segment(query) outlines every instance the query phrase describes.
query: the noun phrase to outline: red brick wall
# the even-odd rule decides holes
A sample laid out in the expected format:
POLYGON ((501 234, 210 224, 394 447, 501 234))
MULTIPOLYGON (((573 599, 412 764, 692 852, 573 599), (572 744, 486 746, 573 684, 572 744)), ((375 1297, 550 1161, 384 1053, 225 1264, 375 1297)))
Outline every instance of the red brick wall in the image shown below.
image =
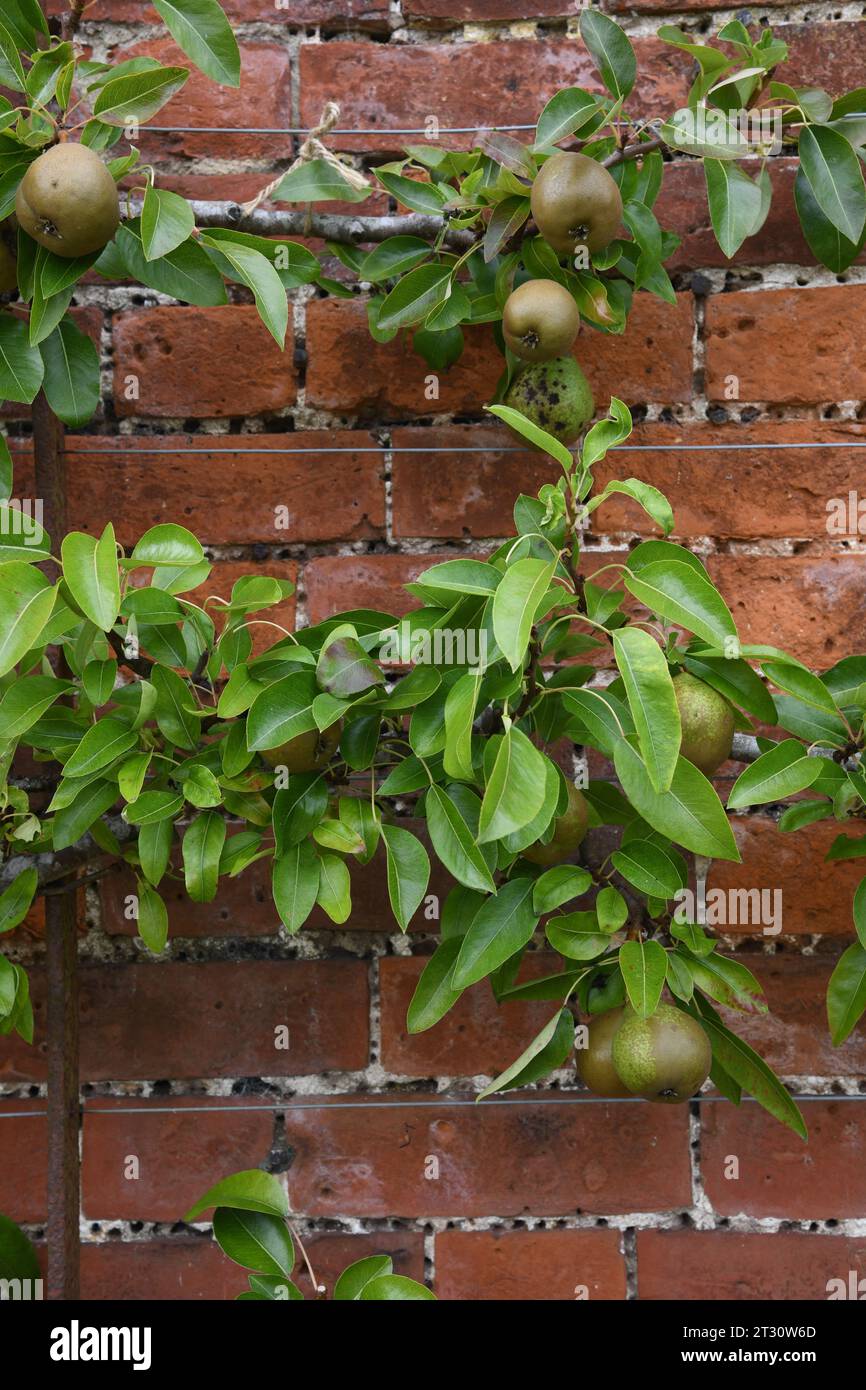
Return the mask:
MULTIPOLYGON (((171 903, 172 943, 164 961, 145 957, 122 910, 129 883, 113 878, 90 900, 82 950, 84 1296, 228 1297, 244 1280, 204 1235, 176 1226, 187 1204, 222 1174, 262 1164, 282 1174, 325 1278, 354 1256, 387 1249, 403 1272, 432 1278, 442 1298, 572 1298, 580 1285, 599 1298, 824 1298, 827 1279, 866 1274, 865 1106, 840 1096, 866 1091, 866 1035, 861 1027, 838 1052, 830 1048, 823 1008, 825 983, 848 934, 856 865, 825 866, 823 826, 783 840, 763 812, 736 823, 745 863, 716 870, 719 885, 783 888, 785 919, 781 937, 734 939, 765 982, 773 1013, 742 1028, 795 1089, 825 1096, 804 1106, 812 1137, 807 1149, 752 1104, 670 1108, 577 1101, 571 1073, 521 1105, 475 1107, 430 1097, 465 1095, 517 1054, 547 1016, 547 1004, 496 1006, 479 986, 431 1034, 407 1037, 404 1010, 433 939, 420 915, 410 941, 396 934, 384 902, 381 866, 356 875, 356 913, 343 931, 320 919, 292 943, 280 938, 265 875, 254 866, 209 906, 171 903), (290 1051, 274 1051, 274 1028, 290 1027, 290 1051)), ((240 292, 225 309, 162 305, 151 292, 93 281, 77 296, 83 320, 105 351, 106 388, 98 434, 124 439, 112 456, 73 459, 71 508, 74 525, 96 532, 112 517, 124 543, 158 520, 179 520, 196 530, 216 560, 211 592, 252 566, 298 577, 298 596, 283 611, 304 621, 356 604, 403 608, 401 585, 435 556, 486 548, 509 529, 512 496, 545 480, 545 464, 513 454, 372 453, 378 443, 398 449, 499 442, 480 414, 500 368, 486 331, 468 334, 465 358, 443 381, 435 407, 424 396, 425 365, 397 342, 377 347, 367 335, 364 303, 295 292, 295 351, 280 356, 240 292), (353 453, 232 455, 240 433, 267 447, 353 448, 353 453), (141 453, 156 433, 165 447, 208 446, 207 455, 141 453), (274 531, 274 507, 288 506, 293 529, 274 531), (122 398, 128 375, 140 378, 140 399, 122 398)), ((653 452, 627 457, 626 467, 671 494, 681 537, 701 547, 747 638, 785 645, 818 666, 865 647, 864 553, 826 535, 825 502, 856 488, 864 470, 858 451, 772 452, 768 443, 861 437, 866 376, 866 278, 862 264, 839 278, 813 268, 793 217, 791 161, 774 160, 775 207, 763 232, 728 266, 710 234, 699 169, 682 161, 667 176, 661 216, 685 238, 676 258, 677 307, 641 300, 624 339, 583 332, 579 354, 600 402, 616 392, 635 410, 637 444, 748 442, 747 452, 653 452), (740 377, 740 400, 724 398, 729 374, 740 377)), ((227 0, 242 35, 246 70, 238 94, 195 79, 159 118, 160 125, 308 125, 336 97, 344 126, 391 127, 531 121, 557 86, 592 79, 569 0, 293 0, 289 14, 265 0, 227 0)), ((39 1038, 34 1049, 5 1044, 0 1058, 5 1107, 34 1114, 0 1123, 0 1208, 38 1229, 45 1212, 43 997, 37 944, 32 949, 39 1038)), ((288 136, 145 135, 141 147, 171 185, 192 194, 250 197, 292 154, 288 136)), ((653 37, 658 14, 708 22, 711 0, 608 0, 634 38, 640 59, 639 105, 650 116, 675 105, 687 89, 687 62, 653 37)), ((866 70, 866 22, 836 19, 780 24, 794 56, 788 80, 853 88, 866 70)), ((97 50, 169 52, 140 3, 97 0, 83 34, 97 50)), ((642 515, 625 499, 587 558, 593 568, 644 528, 642 515)), ((399 138, 341 137, 357 154, 399 148, 399 138)))

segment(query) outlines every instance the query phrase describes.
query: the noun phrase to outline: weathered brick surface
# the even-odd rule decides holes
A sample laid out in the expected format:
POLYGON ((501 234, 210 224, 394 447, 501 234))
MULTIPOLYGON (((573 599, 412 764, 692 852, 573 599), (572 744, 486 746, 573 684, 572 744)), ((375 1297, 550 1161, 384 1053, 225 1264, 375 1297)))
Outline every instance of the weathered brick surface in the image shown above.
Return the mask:
POLYGON ((836 1219, 861 1216, 866 1205, 866 1171, 858 1156, 862 1151, 866 1122, 859 1102, 829 1099, 804 1104, 802 1108, 809 1131, 808 1145, 785 1129, 755 1104, 745 1104, 739 1109, 721 1102, 704 1105, 702 1112, 701 1165, 705 1190, 715 1210, 724 1215, 743 1214, 758 1217, 784 1217, 792 1219, 836 1219), (734 1179, 726 1178, 732 1156, 738 1160, 739 1176, 734 1179))
MULTIPOLYGON (((270 1075, 288 1076, 364 1067, 368 1058, 368 999, 366 966, 361 961, 267 961, 144 964, 116 966, 110 970, 87 966, 81 970, 81 1076, 83 1081, 270 1075), (277 1029, 289 1029, 289 1048, 277 1050, 277 1029)), ((40 971, 32 972, 36 1034, 34 1048, 16 1039, 5 1044, 6 1077, 14 1082, 45 1079, 45 1021, 44 984, 40 971)))
MULTIPOLYGON (((424 416, 445 411, 460 415, 480 415, 484 403, 490 400, 501 372, 501 359, 486 328, 469 329, 465 334, 466 348, 458 364, 438 380, 438 397, 430 398, 428 380, 431 370, 406 342, 398 338, 384 345, 370 342, 364 303, 321 300, 310 304, 307 316, 308 371, 306 400, 310 404, 367 418, 373 413, 392 419, 424 416)), ((611 337, 584 327, 574 352, 585 371, 599 406, 603 408, 613 393, 628 401, 679 402, 692 398, 692 303, 690 295, 682 294, 674 307, 648 297, 637 301, 625 335, 611 337)))
POLYGON ((748 291, 712 296, 707 304, 707 393, 711 400, 726 400, 731 377, 739 379, 738 399, 744 401, 769 401, 788 404, 806 404, 840 400, 860 400, 866 392, 866 361, 862 349, 866 311, 866 286, 844 286, 766 290, 759 294, 748 291))
POLYGON ((240 416, 280 411, 294 402, 296 390, 291 351, 283 354, 262 323, 254 306, 230 305, 211 308, 167 307, 122 312, 114 318, 114 403, 118 414, 125 416, 191 418, 240 416), (137 378, 131 389, 128 378, 137 378))
POLYGON ((286 1136, 295 1156, 289 1175, 289 1193, 295 1208, 309 1215, 328 1216, 350 1210, 360 1216, 561 1215, 571 1212, 621 1212, 678 1206, 689 1202, 687 1115, 672 1108, 586 1102, 564 1105, 539 1097, 537 1104, 510 1106, 496 1104, 455 1106, 419 1097, 416 1107, 379 1109, 374 1102, 349 1110, 332 1104, 318 1111, 293 1111, 286 1116, 286 1136), (639 1188, 632 1177, 637 1167, 642 1174, 639 1188))
POLYGON ((575 1230, 463 1232, 449 1229, 436 1236, 436 1293, 441 1300, 499 1300, 572 1299, 578 1296, 593 1299, 622 1300, 626 1292, 625 1266, 621 1250, 621 1234, 614 1230, 575 1230))
POLYGON ((375 537, 383 531, 385 518, 382 454, 372 433, 312 431, 304 434, 216 436, 212 445, 197 435, 168 436, 155 441, 145 436, 125 437, 115 453, 108 453, 110 442, 71 438, 67 447, 74 451, 71 525, 98 535, 108 519, 115 519, 119 541, 130 545, 148 527, 170 520, 182 523, 205 543, 289 543, 375 537), (99 456, 87 451, 98 447, 99 456))
POLYGON ((639 1298, 654 1300, 769 1300, 826 1300, 829 1280, 841 1279, 847 1284, 850 1269, 861 1279, 866 1271, 866 1242, 863 1238, 781 1231, 772 1235, 715 1231, 641 1230, 637 1235, 639 1298))
MULTIPOLYGON (((17 1222, 37 1223, 45 1220, 47 1213, 47 1122, 45 1116, 46 1100, 9 1098, 0 1100, 0 1211, 17 1222), (23 1111, 25 1118, 17 1118, 23 1111)), ((5 1081, 16 1079, 5 1049, 0 1055, 0 1080, 5 1081)))

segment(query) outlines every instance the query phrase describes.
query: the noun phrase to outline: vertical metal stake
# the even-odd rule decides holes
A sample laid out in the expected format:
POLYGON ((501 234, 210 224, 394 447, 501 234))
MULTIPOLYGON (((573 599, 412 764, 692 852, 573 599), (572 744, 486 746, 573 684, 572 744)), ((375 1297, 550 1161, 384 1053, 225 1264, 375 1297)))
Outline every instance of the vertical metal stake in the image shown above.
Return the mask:
MULTIPOLYGON (((48 1259, 47 1289, 50 1300, 79 1298, 79 1208, 80 1196, 79 1121, 79 1027, 76 892, 46 895, 46 925, 48 1021, 48 1220, 47 1225, 48 1259)), ((43 524, 52 541, 54 553, 58 555, 67 524, 65 458, 63 451, 63 428, 41 391, 33 405, 35 494, 43 506, 43 524)))

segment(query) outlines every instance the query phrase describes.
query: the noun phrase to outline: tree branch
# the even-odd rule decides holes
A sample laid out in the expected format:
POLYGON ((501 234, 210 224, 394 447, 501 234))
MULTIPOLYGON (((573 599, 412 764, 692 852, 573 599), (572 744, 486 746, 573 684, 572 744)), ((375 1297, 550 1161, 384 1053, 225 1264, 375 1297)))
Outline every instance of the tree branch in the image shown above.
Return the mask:
MULTIPOLYGON (((374 215, 319 213, 288 209, 273 211, 260 208, 245 214, 241 206, 235 202, 194 200, 190 203, 199 229, 224 228, 270 237, 282 235, 312 237, 354 246, 370 242, 380 242, 397 235, 412 235, 434 241, 448 226, 447 219, 437 215, 419 213, 374 215)), ((478 240, 474 233, 466 229, 445 230, 444 243, 454 249, 466 250, 478 240)), ((129 216, 135 217, 141 214, 142 203, 141 199, 131 199, 129 216)))
MULTIPOLYGON (((36 855, 20 854, 15 855, 0 864, 0 892, 8 887, 24 870, 36 868, 39 886, 55 882, 79 866, 94 863, 106 857, 107 852, 98 845, 88 832, 79 842, 60 852, 46 851, 36 855)), ((121 844, 134 839, 138 831, 119 816, 105 818, 104 824, 121 844)))
MULTIPOLYGON (((743 763, 753 763, 762 755, 755 736, 742 733, 734 733, 731 760, 743 763)), ((814 747, 808 750, 810 756, 817 756, 832 759, 835 750, 822 747, 814 747)))
POLYGON ((633 144, 617 150, 600 162, 607 168, 636 159, 657 149, 666 147, 666 141, 660 136, 655 136, 649 140, 633 144))
POLYGON ((62 22, 62 40, 71 40, 76 34, 82 21, 83 13, 87 0, 70 0, 70 7, 62 22))

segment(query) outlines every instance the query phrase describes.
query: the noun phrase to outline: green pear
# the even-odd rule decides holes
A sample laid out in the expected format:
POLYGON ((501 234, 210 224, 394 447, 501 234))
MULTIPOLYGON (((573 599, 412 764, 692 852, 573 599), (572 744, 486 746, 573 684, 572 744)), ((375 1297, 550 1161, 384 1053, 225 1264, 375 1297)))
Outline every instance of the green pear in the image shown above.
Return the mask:
POLYGON ((608 1097, 627 1097, 632 1094, 617 1073, 612 1056, 613 1041, 623 1021, 625 1010, 621 1007, 609 1010, 597 1016, 589 1023, 587 1044, 586 1048, 576 1048, 576 1066, 577 1074, 588 1088, 597 1095, 608 1097))
POLYGON ((653 1102, 677 1103, 686 1101, 698 1091, 709 1074, 712 1061, 712 1050, 708 1037, 698 1022, 685 1012, 669 1004, 662 1003, 650 1017, 642 1018, 629 1008, 612 1041, 612 1062, 617 1074, 630 1092, 653 1102))
POLYGON ((572 356, 562 356, 546 362, 534 363, 521 369, 514 378, 505 397, 505 404, 519 411, 536 425, 568 446, 576 441, 594 413, 595 405, 589 385, 579 365, 572 356))
POLYGON ((526 362, 543 362, 568 353, 580 330, 580 314, 573 296, 561 283, 548 279, 535 279, 523 283, 510 293, 503 310, 502 326, 504 340, 514 354, 526 362))
POLYGON ((558 151, 545 161, 534 181, 531 192, 531 211, 539 231, 558 254, 572 254, 578 246, 584 246, 591 252, 602 250, 618 233, 622 215, 622 198, 616 181, 601 163, 582 153, 558 151))
POLYGON ((20 225, 38 244, 62 258, 76 259, 101 249, 113 238, 119 223, 119 200, 115 180, 101 158, 89 147, 71 141, 51 146, 30 165, 18 188, 15 207, 20 225))
POLYGON ((570 859, 584 838, 588 827, 589 815, 589 806, 581 792, 569 781, 568 788, 568 807, 556 820, 553 835, 548 843, 537 842, 523 851, 524 857, 532 862, 545 868, 556 866, 570 859))
POLYGON ((682 728, 681 755, 710 778, 730 756, 735 725, 734 714, 727 700, 714 689, 688 672, 682 672, 672 680, 682 728))

